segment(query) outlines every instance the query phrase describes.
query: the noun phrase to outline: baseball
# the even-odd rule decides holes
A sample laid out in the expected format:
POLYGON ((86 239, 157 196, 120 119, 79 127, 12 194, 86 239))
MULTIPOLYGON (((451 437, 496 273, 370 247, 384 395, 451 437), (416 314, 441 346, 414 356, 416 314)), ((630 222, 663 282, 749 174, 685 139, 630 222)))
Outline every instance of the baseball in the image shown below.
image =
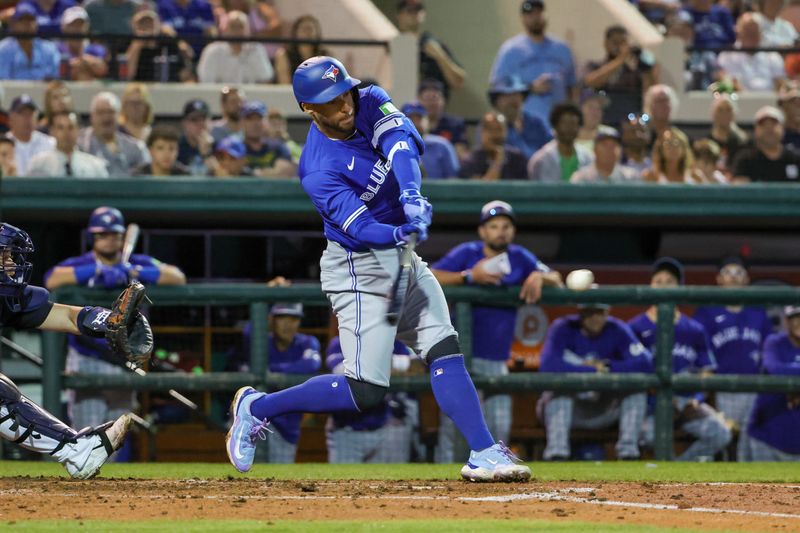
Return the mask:
POLYGON ((566 287, 573 290, 587 290, 594 281, 594 274, 589 269, 578 269, 580 270, 575 270, 569 273, 566 279, 566 287))

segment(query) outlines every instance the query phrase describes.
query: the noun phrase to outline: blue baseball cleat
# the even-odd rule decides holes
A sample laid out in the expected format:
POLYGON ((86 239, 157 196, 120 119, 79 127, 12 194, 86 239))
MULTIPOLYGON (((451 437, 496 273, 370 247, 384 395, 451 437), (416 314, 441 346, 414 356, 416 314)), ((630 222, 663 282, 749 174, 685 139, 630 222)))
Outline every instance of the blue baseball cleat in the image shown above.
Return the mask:
POLYGON ((461 474, 464 479, 475 482, 485 482, 500 481, 504 482, 521 481, 528 481, 531 476, 531 470, 501 441, 481 451, 471 451, 467 464, 462 467, 461 474))
POLYGON ((239 472, 248 472, 253 465, 256 448, 256 439, 260 437, 263 441, 266 437, 264 430, 269 431, 267 420, 259 420, 250 414, 250 406, 253 401, 263 397, 266 393, 260 393, 251 387, 247 386, 239 389, 236 393, 231 404, 231 414, 233 421, 232 425, 226 436, 226 450, 230 461, 239 472))

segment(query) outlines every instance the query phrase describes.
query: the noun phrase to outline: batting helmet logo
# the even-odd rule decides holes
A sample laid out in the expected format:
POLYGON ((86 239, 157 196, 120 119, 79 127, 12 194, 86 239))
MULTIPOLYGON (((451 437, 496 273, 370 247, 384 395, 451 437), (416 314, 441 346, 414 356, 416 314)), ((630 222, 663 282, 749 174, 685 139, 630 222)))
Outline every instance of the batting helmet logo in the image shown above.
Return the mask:
POLYGON ((340 71, 335 65, 331 65, 325 72, 322 76, 322 79, 330 79, 334 84, 337 80, 337 77, 340 71))

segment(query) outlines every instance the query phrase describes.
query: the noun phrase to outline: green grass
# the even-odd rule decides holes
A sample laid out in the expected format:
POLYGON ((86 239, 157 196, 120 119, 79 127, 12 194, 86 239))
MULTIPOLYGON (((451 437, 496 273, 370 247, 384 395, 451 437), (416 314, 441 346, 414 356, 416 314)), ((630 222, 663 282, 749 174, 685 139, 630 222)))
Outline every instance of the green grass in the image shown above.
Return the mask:
MULTIPOLYGON (((530 463, 536 481, 586 481, 717 482, 761 482, 800 483, 800 463, 705 463, 605 462, 571 462, 567 463, 530 463)), ((228 463, 135 463, 131 464, 108 464, 103 467, 101 477, 149 479, 163 478, 170 479, 201 478, 270 478, 291 480, 304 479, 343 479, 420 480, 458 479, 460 465, 421 464, 379 465, 340 465, 318 464, 273 465, 257 464, 248 474, 239 474, 228 463)), ((65 470, 57 463, 5 461, 0 463, 0 476, 66 476, 65 470)))
POLYGON ((368 523, 357 521, 259 521, 252 520, 210 521, 171 521, 165 520, 122 523, 89 520, 65 522, 64 521, 22 521, 12 524, 0 522, 0 528, 7 531, 19 530, 28 533, 61 533, 67 528, 78 529, 82 531, 95 531, 129 533, 165 531, 198 532, 219 532, 232 533, 256 531, 285 532, 306 532, 312 530, 316 533, 340 532, 344 533, 367 532, 378 532, 435 531, 439 533, 457 533, 501 531, 505 533, 539 531, 556 532, 628 533, 632 532, 655 533, 677 532, 689 533, 697 530, 636 525, 610 525, 571 521, 567 522, 536 520, 432 520, 428 521, 404 520, 376 523, 368 523))

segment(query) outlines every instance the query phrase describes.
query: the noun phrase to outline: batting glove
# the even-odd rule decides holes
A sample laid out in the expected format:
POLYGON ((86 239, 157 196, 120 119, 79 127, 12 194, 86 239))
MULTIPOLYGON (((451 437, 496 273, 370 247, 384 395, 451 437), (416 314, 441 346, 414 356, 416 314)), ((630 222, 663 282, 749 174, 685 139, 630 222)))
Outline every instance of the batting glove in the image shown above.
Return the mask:
POLYGON ((432 206, 425 197, 421 196, 420 191, 415 189, 407 189, 402 191, 400 199, 407 221, 411 222, 418 221, 428 226, 432 223, 432 206))
POLYGON ((414 221, 397 227, 393 231, 397 247, 409 243, 412 234, 417 234, 417 242, 420 243, 426 240, 428 236, 427 231, 427 225, 418 221, 414 221))

